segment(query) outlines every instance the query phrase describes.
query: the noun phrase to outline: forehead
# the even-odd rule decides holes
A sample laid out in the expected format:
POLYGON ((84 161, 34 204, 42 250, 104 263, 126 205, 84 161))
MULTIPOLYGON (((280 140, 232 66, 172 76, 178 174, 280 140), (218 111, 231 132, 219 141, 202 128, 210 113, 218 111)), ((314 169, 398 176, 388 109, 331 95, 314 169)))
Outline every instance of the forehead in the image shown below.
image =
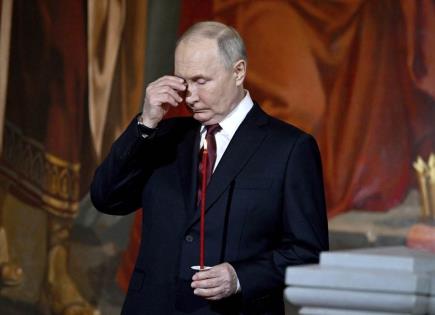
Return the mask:
POLYGON ((180 42, 175 52, 175 74, 185 78, 193 77, 199 74, 210 74, 218 70, 223 66, 218 51, 216 40, 204 38, 196 38, 192 39, 187 39, 180 42))

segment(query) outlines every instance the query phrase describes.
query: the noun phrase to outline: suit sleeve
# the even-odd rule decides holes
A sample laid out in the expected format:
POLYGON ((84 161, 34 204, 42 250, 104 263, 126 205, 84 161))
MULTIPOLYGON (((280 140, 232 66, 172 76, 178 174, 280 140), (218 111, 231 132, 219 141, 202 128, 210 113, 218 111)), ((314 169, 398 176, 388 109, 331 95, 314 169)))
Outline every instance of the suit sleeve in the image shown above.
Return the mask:
POLYGON ((318 148, 314 138, 307 134, 301 134, 297 140, 288 157, 282 199, 282 225, 278 242, 275 248, 252 259, 231 263, 235 269, 241 285, 241 292, 244 302, 265 297, 272 292, 280 291, 284 288, 285 268, 290 265, 296 265, 312 263, 318 263, 320 252, 328 250, 328 232, 327 221, 320 156, 318 148))
POLYGON ((152 171, 153 163, 152 155, 149 153, 154 150, 155 144, 155 139, 151 139, 143 138, 138 131, 136 119, 134 119, 123 133, 113 144, 110 153, 96 170, 91 184, 90 193, 91 199, 95 207, 100 211, 104 213, 118 215, 124 215, 132 212, 141 207, 141 194, 145 183, 152 171))

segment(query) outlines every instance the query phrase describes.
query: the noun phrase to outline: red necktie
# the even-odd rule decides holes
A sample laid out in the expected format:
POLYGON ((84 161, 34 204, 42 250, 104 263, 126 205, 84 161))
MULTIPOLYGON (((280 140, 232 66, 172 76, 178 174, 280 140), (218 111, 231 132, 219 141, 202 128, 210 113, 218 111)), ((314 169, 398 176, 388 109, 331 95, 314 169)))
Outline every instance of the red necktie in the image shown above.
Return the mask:
MULTIPOLYGON (((215 133, 222 129, 219 124, 212 125, 206 126, 207 131, 206 133, 205 140, 207 143, 207 149, 208 157, 206 165, 206 179, 208 184, 210 180, 216 160, 216 144, 215 133)), ((201 186, 203 170, 202 161, 203 147, 200 153, 199 165, 198 198, 198 204, 200 199, 201 193, 201 186)))

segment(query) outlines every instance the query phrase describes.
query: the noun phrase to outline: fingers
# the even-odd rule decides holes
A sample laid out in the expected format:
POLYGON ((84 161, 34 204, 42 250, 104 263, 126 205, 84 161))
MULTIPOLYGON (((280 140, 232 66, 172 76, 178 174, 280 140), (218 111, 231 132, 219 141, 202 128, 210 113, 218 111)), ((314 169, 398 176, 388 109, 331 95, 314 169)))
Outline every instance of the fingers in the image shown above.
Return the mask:
POLYGON ((214 288, 218 287, 222 285, 223 281, 221 278, 215 277, 217 278, 211 278, 203 280, 199 280, 192 282, 192 287, 195 288, 203 288, 205 289, 214 288))
POLYGON ((208 300, 219 300, 225 297, 226 297, 224 288, 219 287, 215 287, 217 288, 211 288, 207 289, 199 288, 194 289, 194 294, 198 296, 200 296, 208 300))
POLYGON ((182 99, 175 90, 174 90, 168 86, 157 86, 153 88, 146 91, 149 93, 149 99, 150 105, 159 106, 165 103, 171 104, 173 106, 177 106, 182 100, 182 99))
POLYGON ((165 76, 148 85, 146 92, 146 97, 149 101, 150 105, 158 106, 164 103, 168 103, 174 106, 177 106, 183 100, 178 93, 178 91, 183 91, 186 89, 186 85, 184 84, 184 80, 180 78, 171 76, 165 76))
POLYGON ((184 79, 173 76, 164 76, 149 84, 146 89, 146 93, 142 110, 142 121, 149 127, 154 128, 160 121, 169 109, 168 105, 175 107, 179 105, 183 100, 177 92, 186 90, 186 87, 184 79))
POLYGON ((219 267, 218 269, 216 265, 215 267, 211 268, 210 269, 198 272, 192 277, 192 280, 202 280, 207 279, 214 278, 218 276, 220 272, 219 267))
POLYGON ((174 89, 179 91, 183 91, 185 88, 185 80, 179 77, 166 75, 168 76, 164 76, 158 79, 152 83, 150 84, 161 85, 167 85, 174 89))
POLYGON ((223 263, 214 267, 209 270, 199 272, 194 275, 192 279, 193 281, 191 286, 194 290, 194 294, 205 298, 211 300, 218 300, 231 295, 235 293, 237 289, 237 276, 234 269, 231 265, 227 263, 223 263))
POLYGON ((228 287, 221 278, 209 278, 211 279, 200 280, 192 282, 192 287, 194 290, 194 294, 209 299, 219 299, 225 296, 225 292, 227 291, 228 287))

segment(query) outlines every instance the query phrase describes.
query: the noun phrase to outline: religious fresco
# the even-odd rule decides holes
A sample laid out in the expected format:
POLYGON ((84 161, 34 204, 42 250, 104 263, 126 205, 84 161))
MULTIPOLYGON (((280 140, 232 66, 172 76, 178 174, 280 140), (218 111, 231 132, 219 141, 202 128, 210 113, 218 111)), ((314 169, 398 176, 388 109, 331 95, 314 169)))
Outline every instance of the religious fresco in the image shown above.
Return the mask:
POLYGON ((412 163, 417 153, 426 157, 435 147, 435 91, 433 87, 435 80, 431 55, 435 46, 435 28, 434 4, 430 1, 326 1, 316 2, 302 1, 214 1, 213 18, 235 25, 246 41, 250 59, 248 86, 264 105, 269 113, 290 122, 315 135, 322 153, 328 210, 330 216, 355 208, 379 211, 388 209, 402 202, 411 186, 415 183, 412 163))
POLYGON ((89 183, 96 165, 109 148, 111 143, 138 110, 142 98, 146 21, 147 1, 34 1, 6 0, 0 2, 2 21, 2 39, 8 33, 8 46, 2 46, 1 55, 8 57, 8 72, 1 75, 3 89, 2 118, 3 141, 0 168, 0 314, 9 311, 2 308, 2 300, 33 305, 43 314, 99 314, 98 305, 83 295, 69 265, 77 258, 71 257, 71 232, 81 204, 87 198, 89 183))
POLYGON ((275 116, 313 134, 319 143, 322 154, 328 208, 328 212, 331 217, 354 208, 376 211, 384 211, 402 202, 410 188, 415 187, 415 180, 412 163, 418 154, 426 159, 435 148, 435 128, 433 122, 435 115, 434 67, 431 56, 435 43, 435 27, 434 4, 430 1, 369 1, 365 0, 351 1, 249 1, 242 0, 212 1, 202 1, 200 5, 194 0, 182 1, 180 20, 180 32, 195 22, 207 19, 214 19, 233 26, 240 32, 246 43, 249 61, 248 88, 266 111, 275 116))
POLYGON ((80 157, 86 89, 86 40, 84 3, 71 1, 59 3, 14 1, 5 1, 1 4, 11 3, 12 9, 8 81, 6 100, 4 108, 3 143, 0 170, 2 186, 2 216, 5 230, 2 247, 7 248, 11 255, 2 258, 2 285, 17 287, 17 290, 4 291, 12 299, 23 299, 39 303, 41 308, 58 314, 76 312, 83 314, 97 314, 80 294, 69 274, 67 266, 69 232, 74 218, 77 214, 80 197, 80 157), (32 252, 30 257, 16 252, 13 245, 17 239, 34 245, 38 250, 32 252), (21 223, 24 214, 37 225, 26 224, 28 235, 13 223, 21 223))

